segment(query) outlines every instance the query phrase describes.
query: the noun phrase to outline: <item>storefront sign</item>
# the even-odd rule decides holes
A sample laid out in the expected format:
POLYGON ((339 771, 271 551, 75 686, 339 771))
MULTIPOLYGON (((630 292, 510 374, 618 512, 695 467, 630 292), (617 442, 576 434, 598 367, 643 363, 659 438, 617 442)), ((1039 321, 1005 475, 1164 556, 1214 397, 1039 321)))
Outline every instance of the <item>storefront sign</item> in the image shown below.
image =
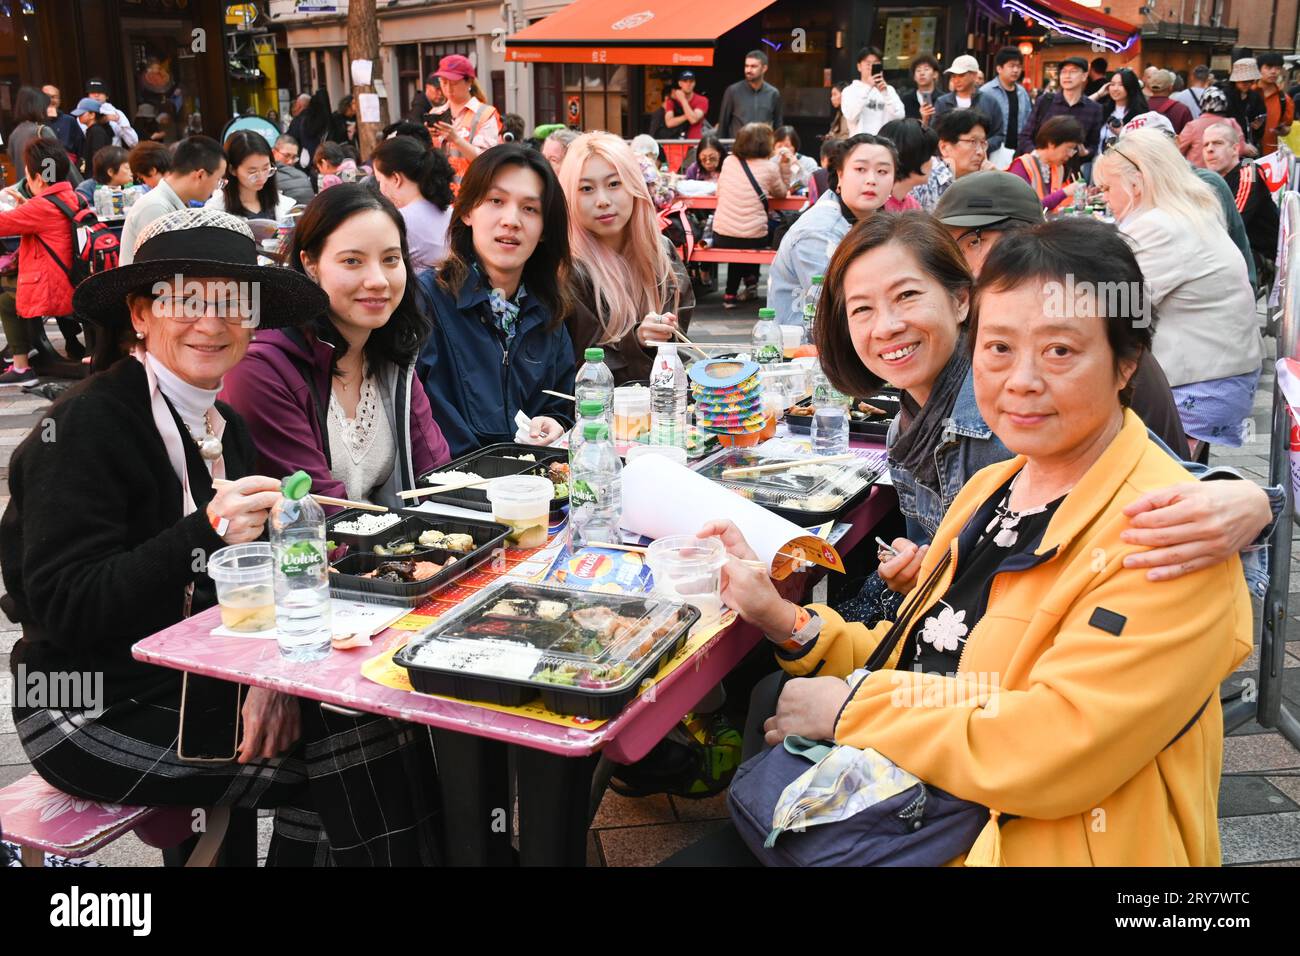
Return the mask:
POLYGON ((907 69, 915 57, 923 53, 933 53, 937 26, 937 17, 889 17, 887 21, 883 64, 886 69, 907 69))

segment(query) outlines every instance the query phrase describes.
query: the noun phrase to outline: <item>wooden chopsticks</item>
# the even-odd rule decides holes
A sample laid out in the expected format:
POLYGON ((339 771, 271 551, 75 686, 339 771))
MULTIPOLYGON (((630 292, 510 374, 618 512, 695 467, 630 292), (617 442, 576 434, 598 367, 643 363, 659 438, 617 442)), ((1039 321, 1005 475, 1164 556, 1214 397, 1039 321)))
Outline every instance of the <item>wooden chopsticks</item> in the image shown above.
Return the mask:
POLYGON ((400 492, 396 495, 405 500, 412 500, 431 495, 454 491, 463 489, 480 487, 488 484, 495 479, 487 478, 467 482, 453 483, 441 485, 434 485, 400 492))
MULTIPOLYGON (((312 493, 311 497, 319 504, 373 512, 387 513, 390 509, 385 506, 379 505, 364 501, 357 501, 312 493)), ((213 478, 212 483, 214 488, 223 488, 233 484, 232 480, 213 478)))

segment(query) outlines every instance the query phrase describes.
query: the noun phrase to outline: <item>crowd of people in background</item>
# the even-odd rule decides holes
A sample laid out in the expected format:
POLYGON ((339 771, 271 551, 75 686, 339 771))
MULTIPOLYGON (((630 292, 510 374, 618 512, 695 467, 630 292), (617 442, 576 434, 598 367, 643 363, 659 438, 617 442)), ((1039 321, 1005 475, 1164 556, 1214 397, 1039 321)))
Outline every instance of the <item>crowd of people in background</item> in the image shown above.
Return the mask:
MULTIPOLYGON (((618 384, 647 381, 657 347, 687 330, 710 278, 690 265, 690 247, 771 251, 765 301, 783 325, 803 325, 805 293, 825 276, 814 335, 830 383, 851 395, 884 380, 899 387, 903 409, 886 442, 907 533, 843 607, 791 608, 762 573, 729 567, 726 602, 780 643, 819 618, 826 629, 802 650, 784 647, 768 707, 752 705, 748 740, 787 733, 890 743, 932 779, 990 807, 1024 808, 1007 826, 1007 857, 1033 863, 1212 863, 1217 708, 1191 712, 1247 652, 1249 552, 1271 520, 1270 497, 1249 481, 1202 481, 1210 445, 1241 445, 1263 360, 1254 307, 1273 266, 1279 214, 1257 160, 1276 150, 1296 116, 1280 57, 1242 58, 1218 81, 1209 70, 1110 69, 1105 59, 1065 58, 1047 90, 1028 90, 1018 49, 998 50, 987 78, 976 55, 914 58, 902 93, 887 81, 880 49, 858 50, 856 79, 829 87, 833 122, 816 142, 789 123, 763 51, 751 51, 715 109, 686 69, 664 93, 649 136, 538 126, 493 107, 468 57, 445 55, 410 107, 366 149, 355 97, 302 92, 274 134, 183 135, 156 105, 128 119, 95 79, 68 114, 55 87, 21 89, 7 145, 19 182, 5 190, 0 234, 21 239, 0 300, 9 364, 0 385, 32 386, 47 371, 102 372, 55 409, 93 424, 111 408, 132 420, 122 453, 96 433, 46 452, 29 440, 15 455, 3 571, 31 633, 20 646, 33 662, 80 669, 84 620, 22 572, 58 557, 42 540, 21 548, 20 528, 85 509, 35 490, 66 455, 86 454, 85 478, 120 507, 91 530, 145 587, 194 588, 193 574, 172 568, 154 582, 144 552, 161 540, 180 551, 257 538, 279 475, 305 468, 315 491, 394 507, 424 472, 493 442, 554 443, 574 424, 574 373, 595 346, 618 384), (963 714, 929 730, 886 706, 883 681, 787 683, 784 674, 848 678, 883 637, 902 601, 960 538, 976 554, 919 615, 1007 616, 1022 625, 987 662, 1025 686, 1069 688, 1069 707, 1051 693, 1015 688, 1006 721, 1049 742, 1017 754, 1033 787, 992 772, 1000 742, 971 741, 963 714), (278 298, 255 334, 219 315, 171 322, 146 281, 176 270, 219 283, 227 274, 263 280, 278 298), (1073 617, 1044 611, 1039 600, 1067 577, 1068 605, 1094 607, 1097 588, 1148 634, 1121 707, 1073 617), (1137 283, 1133 309, 1159 317, 1155 328, 1091 312, 1064 334, 1047 320, 1040 285, 1076 274, 1137 283), (1059 563, 1029 560, 1056 516, 1115 530, 1105 546, 1133 558, 1132 540, 1186 549, 1088 572, 1089 550, 1064 539, 1059 563), (1142 510, 1173 507, 1181 494, 1206 506, 1163 539, 1118 539, 1134 515, 1116 476, 1132 472, 1140 488, 1179 490, 1142 510), (116 241, 84 264, 72 220, 92 225, 98 190, 138 186, 116 241), (1123 836, 1101 850, 1087 843, 1079 809, 1117 798, 1123 836), (1172 752, 1180 783, 1164 784, 1154 756, 1190 714, 1201 730, 1172 752), (229 437, 221 474, 192 454, 216 418, 229 437), (1027 585, 990 595, 984 584, 1007 558, 1027 585), (1082 201, 1104 203, 1111 224, 1056 217, 1082 201), (180 500, 131 497, 129 481, 152 487, 177 478, 180 500), (677 137, 692 146, 674 174, 659 140, 677 137), (690 189, 717 197, 711 216, 676 203, 690 189), (1044 439, 1035 405, 1055 407, 1061 428, 1044 439), (66 354, 56 353, 43 332, 47 318, 59 322, 66 354), (771 202, 792 196, 803 209, 781 214, 771 202), (1012 654, 1023 631, 1041 644, 1012 654)), ((242 705, 266 731, 244 742, 241 761, 265 763, 264 790, 232 795, 221 775, 204 781, 169 759, 167 725, 130 696, 136 686, 169 702, 180 690, 146 665, 123 660, 112 676, 118 708, 102 730, 115 748, 154 762, 139 792, 151 800, 289 807, 281 758, 302 740, 320 762, 328 722, 311 703, 257 691, 242 705)), ((427 824, 427 802, 404 786, 376 789, 365 806, 344 810, 364 761, 336 782, 307 770, 313 825, 353 863, 370 847, 403 842, 381 824, 388 813, 413 833, 427 824)), ((19 714, 19 735, 37 767, 71 791, 109 799, 120 765, 78 759, 67 728, 38 710, 19 714)), ((116 650, 177 619, 138 594, 149 619, 123 612, 107 577, 87 584, 85 607, 119 623, 116 650)), ((378 718, 354 730, 384 742, 375 766, 428 759, 423 739, 378 718)), ((897 652, 929 676, 955 673, 960 643, 913 639, 897 652)), ((721 302, 729 310, 760 297, 760 266, 729 262, 721 302)), ((275 860, 305 859, 314 830, 278 829, 275 860)), ((711 526, 733 557, 753 559, 740 528, 711 526)), ((429 862, 437 853, 424 844, 392 852, 392 859, 429 862)), ((658 783, 660 793, 690 790, 695 778, 658 783)))

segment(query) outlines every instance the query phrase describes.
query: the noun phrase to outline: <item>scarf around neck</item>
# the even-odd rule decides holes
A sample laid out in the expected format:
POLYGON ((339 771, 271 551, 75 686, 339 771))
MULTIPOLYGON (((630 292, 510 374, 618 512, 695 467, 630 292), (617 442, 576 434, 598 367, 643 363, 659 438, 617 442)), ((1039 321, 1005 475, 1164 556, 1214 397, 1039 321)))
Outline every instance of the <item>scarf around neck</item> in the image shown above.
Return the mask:
POLYGON ((906 390, 901 392, 901 409, 900 432, 889 452, 889 462, 891 466, 896 464, 908 471, 919 484, 938 493, 938 476, 934 453, 940 442, 945 425, 952 413, 958 395, 970 369, 970 363, 964 333, 958 337, 952 355, 934 383, 924 407, 918 405, 906 390))

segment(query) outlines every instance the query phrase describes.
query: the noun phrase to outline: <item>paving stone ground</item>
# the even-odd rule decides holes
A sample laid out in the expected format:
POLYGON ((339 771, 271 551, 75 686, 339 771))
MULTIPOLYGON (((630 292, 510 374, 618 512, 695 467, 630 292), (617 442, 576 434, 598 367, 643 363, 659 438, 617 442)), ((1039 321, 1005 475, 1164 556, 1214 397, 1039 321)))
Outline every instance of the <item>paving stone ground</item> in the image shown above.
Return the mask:
MULTIPOLYGON (((1220 795, 1220 829, 1225 865, 1300 865, 1300 754, 1279 734, 1250 721, 1225 740, 1224 765, 1220 795)), ((695 801, 659 796, 632 801, 609 792, 604 799, 589 835, 588 862, 594 865, 621 866, 654 865, 716 828, 727 815, 723 797, 695 801)), ((1263 482, 1268 475, 1273 377, 1270 359, 1256 395, 1253 439, 1240 449, 1224 449, 1211 460, 1237 467, 1249 478, 1263 482)), ((40 420, 46 403, 17 389, 0 389, 0 510, 8 503, 8 462, 16 443, 40 420)), ((759 303, 746 303, 734 311, 723 311, 718 294, 703 299, 690 333, 699 342, 746 341, 759 303)), ((1288 622, 1292 638, 1287 648, 1283 698, 1293 714, 1300 714, 1300 541, 1293 536, 1288 622)), ((18 744, 8 707, 0 707, 0 787, 30 772, 30 765, 18 744)), ((131 836, 93 855, 96 861, 110 866, 148 866, 160 864, 160 854, 131 836)), ((18 628, 0 615, 0 674, 8 674, 8 656, 18 636, 18 628)), ((1235 687, 1242 680, 1255 677, 1257 651, 1224 686, 1235 687)), ((263 818, 259 827, 261 851, 264 855, 269 837, 269 818, 263 818)))

